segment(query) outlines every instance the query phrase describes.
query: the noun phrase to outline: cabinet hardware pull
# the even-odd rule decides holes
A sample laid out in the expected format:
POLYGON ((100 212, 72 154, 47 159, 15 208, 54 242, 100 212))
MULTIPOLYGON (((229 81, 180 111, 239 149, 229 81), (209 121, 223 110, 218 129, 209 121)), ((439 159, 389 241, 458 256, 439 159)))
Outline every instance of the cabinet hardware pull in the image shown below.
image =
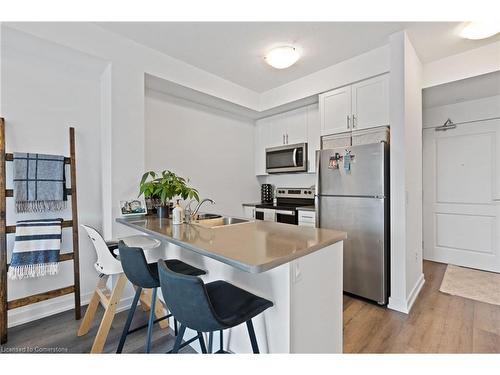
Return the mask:
POLYGON ((286 144, 290 143, 288 141, 288 134, 286 134, 286 144))
POLYGON ((350 117, 351 116, 347 115, 347 129, 350 129, 350 117))
POLYGON ((285 134, 283 134, 283 144, 287 144, 285 142, 285 134))
POLYGON ((354 129, 356 126, 356 117, 353 113, 352 118, 352 128, 354 129))

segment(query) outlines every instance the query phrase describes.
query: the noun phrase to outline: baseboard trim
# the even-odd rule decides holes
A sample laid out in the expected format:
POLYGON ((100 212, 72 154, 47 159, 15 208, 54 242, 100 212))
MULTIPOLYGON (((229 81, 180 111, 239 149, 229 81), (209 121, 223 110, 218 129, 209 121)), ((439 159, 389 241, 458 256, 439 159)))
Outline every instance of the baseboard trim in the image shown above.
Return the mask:
POLYGON ((389 297, 389 302, 387 308, 404 313, 409 314, 413 305, 419 294, 425 282, 424 274, 422 273, 417 281, 414 286, 407 299, 406 300, 389 297))
POLYGON ((424 274, 422 273, 417 281, 408 298, 407 303, 408 312, 412 310, 411 309, 419 294, 425 282, 424 274))

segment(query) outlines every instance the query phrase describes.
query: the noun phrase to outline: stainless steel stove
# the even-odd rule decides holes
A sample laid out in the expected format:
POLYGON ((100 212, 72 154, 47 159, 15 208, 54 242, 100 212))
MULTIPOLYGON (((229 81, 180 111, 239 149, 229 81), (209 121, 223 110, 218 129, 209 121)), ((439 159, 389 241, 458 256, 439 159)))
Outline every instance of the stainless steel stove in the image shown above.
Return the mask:
POLYGON ((298 217, 297 208, 301 207, 314 205, 314 188, 276 188, 276 203, 269 203, 256 205, 255 216, 256 220, 262 220, 271 221, 298 225, 298 217))

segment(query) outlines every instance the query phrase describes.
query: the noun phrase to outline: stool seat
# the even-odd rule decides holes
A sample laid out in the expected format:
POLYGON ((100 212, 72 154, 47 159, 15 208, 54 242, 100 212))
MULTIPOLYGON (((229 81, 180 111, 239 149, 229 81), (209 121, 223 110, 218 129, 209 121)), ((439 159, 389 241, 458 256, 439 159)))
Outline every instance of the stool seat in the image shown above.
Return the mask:
MULTIPOLYGON (((262 298, 222 280, 205 284, 206 289, 211 303, 220 322, 228 327, 233 327, 251 319, 273 305, 271 301, 262 298)), ((169 264, 166 265, 171 269, 169 264)))
MULTIPOLYGON (((169 259, 164 261, 168 268, 175 272, 180 273, 186 275, 198 276, 205 275, 206 271, 195 267, 181 261, 177 259, 169 259)), ((157 263, 151 263, 147 265, 152 275, 158 282, 158 288, 160 285, 157 263)))
POLYGON ((121 240, 129 247, 135 247, 140 248, 144 250, 148 250, 159 247, 162 243, 158 240, 146 235, 132 235, 134 236, 129 236, 121 238, 120 240, 121 240))

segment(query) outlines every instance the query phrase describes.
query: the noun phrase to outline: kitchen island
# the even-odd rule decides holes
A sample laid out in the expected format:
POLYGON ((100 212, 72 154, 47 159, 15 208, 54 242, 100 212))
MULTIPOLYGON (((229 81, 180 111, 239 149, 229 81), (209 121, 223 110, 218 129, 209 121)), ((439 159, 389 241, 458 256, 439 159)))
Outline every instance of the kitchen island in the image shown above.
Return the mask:
MULTIPOLYGON (((261 352, 266 353, 338 353, 342 352, 342 263, 343 241, 346 237, 345 232, 315 228, 308 228, 273 222, 251 221, 228 225, 209 227, 197 223, 173 225, 170 219, 162 219, 152 216, 136 218, 118 218, 117 222, 161 240, 165 245, 165 253, 153 256, 157 258, 177 258, 209 271, 203 278, 207 282, 223 279, 274 302, 274 306, 253 320, 261 352)), ((245 325, 225 331, 225 349, 238 353, 252 352, 245 325)))

